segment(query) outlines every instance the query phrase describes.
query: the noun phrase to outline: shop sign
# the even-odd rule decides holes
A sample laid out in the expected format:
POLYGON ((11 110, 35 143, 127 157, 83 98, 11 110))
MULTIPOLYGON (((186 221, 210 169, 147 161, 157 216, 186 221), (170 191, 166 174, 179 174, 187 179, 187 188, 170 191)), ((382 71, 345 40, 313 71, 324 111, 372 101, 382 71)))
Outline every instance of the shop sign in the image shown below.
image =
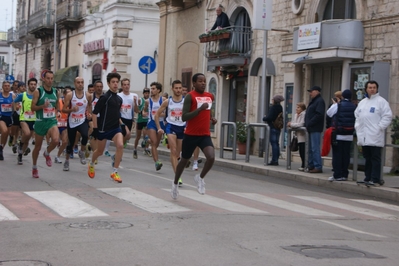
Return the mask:
POLYGON ((321 22, 317 23, 310 24, 299 26, 298 37, 297 50, 320 48, 321 32, 321 22))
POLYGON ((102 39, 89 42, 84 44, 83 50, 85 54, 107 51, 109 50, 110 42, 109 38, 104 38, 106 39, 102 39))

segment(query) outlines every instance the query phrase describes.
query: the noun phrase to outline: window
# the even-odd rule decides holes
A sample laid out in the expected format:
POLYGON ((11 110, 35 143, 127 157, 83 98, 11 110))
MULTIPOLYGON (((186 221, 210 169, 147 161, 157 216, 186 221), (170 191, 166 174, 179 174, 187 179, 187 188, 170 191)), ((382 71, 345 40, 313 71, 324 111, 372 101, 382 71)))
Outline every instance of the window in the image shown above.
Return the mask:
POLYGON ((323 16, 323 20, 340 19, 355 19, 356 17, 356 9, 355 0, 328 0, 327 4, 325 8, 323 16))

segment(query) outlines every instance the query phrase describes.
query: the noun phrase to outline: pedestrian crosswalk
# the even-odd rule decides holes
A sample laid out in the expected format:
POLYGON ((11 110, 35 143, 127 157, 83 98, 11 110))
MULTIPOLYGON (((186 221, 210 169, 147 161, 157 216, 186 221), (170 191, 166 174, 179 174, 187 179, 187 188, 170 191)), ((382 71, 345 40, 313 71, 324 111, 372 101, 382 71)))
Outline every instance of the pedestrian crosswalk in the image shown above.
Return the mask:
POLYGON ((169 193, 169 189, 114 187, 112 188, 100 188, 90 191, 97 197, 79 197, 79 193, 55 190, 46 191, 0 192, 0 221, 15 221, 48 220, 70 218, 101 217, 113 216, 118 211, 112 210, 114 206, 123 205, 123 212, 117 215, 173 214, 198 212, 199 213, 226 213, 289 216, 300 216, 313 218, 336 219, 349 218, 370 219, 399 220, 399 206, 372 200, 354 199, 347 199, 328 195, 310 196, 296 195, 249 193, 211 190, 204 196, 189 188, 183 188, 179 190, 180 194, 178 200, 171 200, 169 193))

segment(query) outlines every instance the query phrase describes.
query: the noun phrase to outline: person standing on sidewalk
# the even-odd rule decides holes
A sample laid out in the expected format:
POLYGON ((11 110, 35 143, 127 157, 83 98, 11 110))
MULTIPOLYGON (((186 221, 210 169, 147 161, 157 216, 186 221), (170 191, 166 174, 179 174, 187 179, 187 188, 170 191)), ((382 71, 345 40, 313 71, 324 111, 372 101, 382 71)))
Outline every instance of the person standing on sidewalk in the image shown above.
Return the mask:
POLYGON ((352 96, 351 91, 347 89, 342 94, 341 99, 336 102, 333 98, 333 103, 327 111, 327 115, 332 118, 331 126, 332 128, 332 135, 331 142, 333 154, 332 155, 332 165, 334 170, 334 174, 328 180, 332 182, 335 181, 347 181, 349 172, 348 170, 350 161, 350 150, 353 138, 355 119, 354 113, 356 106, 351 101, 352 96))
POLYGON ((362 147, 362 152, 365 159, 365 177, 364 181, 370 185, 381 185, 381 157, 382 149, 385 144, 385 130, 390 125, 392 118, 392 112, 388 102, 382 97, 378 93, 379 86, 377 82, 373 80, 369 80, 365 85, 366 98, 360 101, 355 111, 355 127, 357 138, 357 144, 362 147))
POLYGON ((263 118, 263 121, 267 122, 270 128, 270 138, 269 138, 272 149, 272 158, 268 165, 279 166, 278 161, 280 154, 280 150, 279 141, 280 137, 281 129, 275 127, 273 122, 276 120, 279 115, 279 114, 283 112, 283 109, 280 102, 284 101, 284 97, 280 95, 275 95, 272 100, 273 101, 272 105, 269 110, 268 115, 263 118))
POLYGON ((308 167, 307 169, 309 173, 323 173, 322 169, 321 150, 320 143, 321 145, 321 134, 323 131, 324 126, 325 110, 325 103, 320 93, 321 89, 319 86, 314 86, 308 90, 311 100, 308 106, 305 117, 305 126, 309 134, 309 140, 308 142, 309 146, 308 167))
MULTIPOLYGON (((292 121, 287 123, 287 126, 292 128, 295 129, 302 127, 304 127, 305 123, 304 122, 306 111, 306 106, 303 102, 299 102, 296 106, 296 112, 292 121)), ((305 137, 306 135, 304 131, 300 130, 299 130, 295 132, 295 133, 298 139, 298 147, 301 160, 301 167, 298 168, 299 171, 304 171, 305 167, 305 142, 306 138, 305 137)))
POLYGON ((182 144, 182 153, 180 161, 177 165, 175 176, 172 186, 171 195, 173 199, 177 199, 179 193, 178 190, 178 182, 188 161, 191 157, 196 147, 200 147, 206 158, 206 162, 200 174, 195 175, 194 179, 197 184, 197 189, 200 194, 205 194, 205 184, 204 179, 206 175, 212 167, 215 159, 215 153, 213 144, 210 135, 210 120, 213 125, 217 123, 217 119, 211 116, 211 111, 212 103, 214 100, 214 95, 208 92, 205 92, 206 84, 206 79, 203 73, 198 73, 192 76, 192 79, 194 90, 187 94, 184 101, 183 109, 182 120, 187 122, 186 128, 182 144))
POLYGON ((59 142, 59 132, 57 124, 56 113, 59 109, 58 100, 58 94, 56 89, 52 87, 54 76, 53 72, 46 69, 42 75, 43 81, 43 86, 34 91, 31 106, 31 110, 36 112, 36 119, 34 127, 35 137, 35 146, 32 155, 32 178, 39 178, 37 163, 38 156, 41 149, 43 140, 46 135, 50 136, 51 140, 43 154, 46 160, 46 165, 51 168, 52 164, 52 161, 50 157, 50 152, 56 148, 59 142))
POLYGON ((120 111, 122 104, 122 98, 117 95, 119 82, 121 77, 118 73, 112 72, 107 75, 107 82, 109 89, 105 94, 100 97, 95 106, 92 117, 93 125, 93 129, 92 134, 93 138, 97 139, 97 149, 93 152, 91 161, 88 165, 88 175, 91 179, 95 177, 95 170, 94 165, 99 156, 103 154, 107 140, 112 140, 116 146, 115 159, 113 166, 113 171, 110 176, 116 183, 122 183, 122 180, 118 172, 118 168, 123 155, 123 138, 121 126, 122 122, 120 118, 121 116, 120 111))

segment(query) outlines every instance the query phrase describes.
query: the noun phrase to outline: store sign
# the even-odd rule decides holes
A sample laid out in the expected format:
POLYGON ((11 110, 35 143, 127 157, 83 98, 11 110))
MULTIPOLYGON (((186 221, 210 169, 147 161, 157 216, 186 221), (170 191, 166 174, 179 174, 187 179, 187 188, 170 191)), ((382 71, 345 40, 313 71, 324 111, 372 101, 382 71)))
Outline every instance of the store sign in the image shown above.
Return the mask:
POLYGON ((110 39, 108 38, 104 39, 102 39, 89 42, 84 44, 83 50, 85 54, 107 51, 109 50, 110 43, 110 39))
POLYGON ((317 23, 310 24, 299 26, 298 37, 297 50, 320 48, 321 34, 321 22, 317 23))
POLYGON ((253 1, 254 8, 253 9, 253 14, 254 18, 253 29, 260 30, 271 30, 272 26, 272 7, 273 1, 271 0, 255 0, 257 1, 253 1))

